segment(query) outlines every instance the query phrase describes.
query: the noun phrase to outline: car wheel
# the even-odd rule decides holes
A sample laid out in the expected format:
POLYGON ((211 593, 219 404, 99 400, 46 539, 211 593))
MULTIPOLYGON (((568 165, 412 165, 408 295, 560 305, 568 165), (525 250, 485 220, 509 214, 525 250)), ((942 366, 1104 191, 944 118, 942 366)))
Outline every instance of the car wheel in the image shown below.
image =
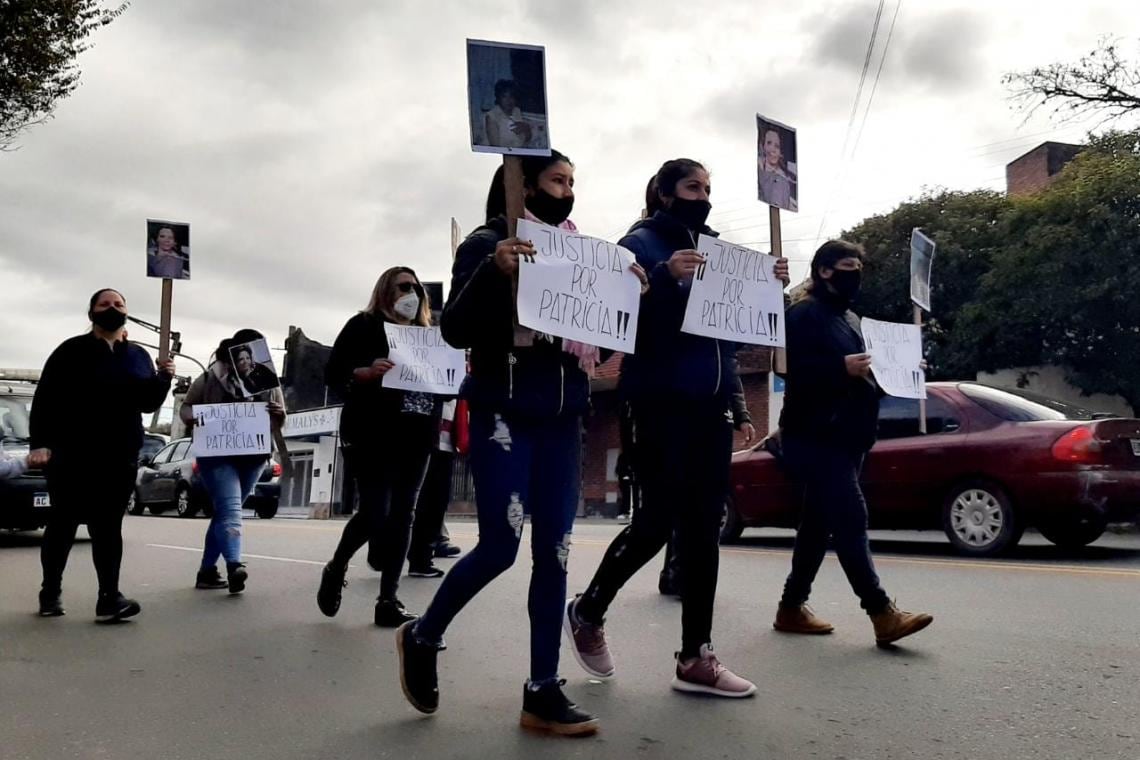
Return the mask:
POLYGON ((943 510, 943 527, 954 548, 961 553, 973 556, 995 556, 1013 548, 1021 538, 1023 527, 1003 490, 995 484, 982 481, 963 483, 952 489, 945 502, 943 510))
POLYGON ((735 509, 730 498, 726 498, 724 504, 720 530, 720 544, 731 544, 737 542, 741 537, 744 526, 741 518, 739 514, 735 509))
POLYGON ((255 508, 255 512, 258 518, 263 519, 271 519, 276 516, 278 509, 278 503, 273 500, 268 500, 258 504, 255 508))
POLYGON ((1083 547, 1097 540, 1105 531, 1107 527, 1107 520, 1102 516, 1088 516, 1069 519, 1058 519, 1041 523, 1037 526, 1042 535, 1052 543, 1062 548, 1073 549, 1083 547))
POLYGON ((134 489, 130 495, 127 505, 126 511, 131 515, 142 515, 144 511, 145 506, 139 497, 137 489, 134 489))
POLYGON ((176 511, 179 517, 190 518, 196 514, 197 510, 196 506, 193 502, 189 488, 184 485, 180 485, 176 492, 175 505, 176 511))

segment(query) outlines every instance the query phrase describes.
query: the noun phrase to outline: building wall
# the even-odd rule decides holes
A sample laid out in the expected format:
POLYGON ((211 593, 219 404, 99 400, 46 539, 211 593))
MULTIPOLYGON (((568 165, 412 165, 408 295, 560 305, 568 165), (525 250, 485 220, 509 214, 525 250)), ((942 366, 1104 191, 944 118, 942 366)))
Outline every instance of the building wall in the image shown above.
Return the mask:
POLYGON ((1021 389, 1098 412, 1108 412, 1132 418, 1136 414, 1122 397, 1097 394, 1086 396, 1082 395, 1081 391, 1067 382, 1062 368, 1049 366, 999 370, 994 373, 978 373, 977 378, 978 382, 999 387, 1018 389, 1019 381, 1027 384, 1021 389))
POLYGON ((1046 142, 1010 163, 1006 166, 1007 194, 1011 196, 1031 195, 1041 191, 1050 185, 1058 172, 1080 152, 1082 146, 1063 143, 1046 142))

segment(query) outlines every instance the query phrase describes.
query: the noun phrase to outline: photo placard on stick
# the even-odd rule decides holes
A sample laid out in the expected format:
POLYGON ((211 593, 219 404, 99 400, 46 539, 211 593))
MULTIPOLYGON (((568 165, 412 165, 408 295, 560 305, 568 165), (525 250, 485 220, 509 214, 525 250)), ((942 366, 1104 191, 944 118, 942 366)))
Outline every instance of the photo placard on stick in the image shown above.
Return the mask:
POLYGON ((692 280, 681 331, 691 334, 749 344, 779 347, 785 346, 784 304, 783 283, 774 276, 776 257, 730 243, 711 236, 701 235, 698 240, 698 250, 705 258, 692 280))
POLYGON ((190 224, 147 219, 147 276, 152 278, 190 280, 190 224))
POLYGON ((266 339, 260 339, 231 346, 229 350, 232 366, 236 373, 236 378, 246 397, 251 397, 281 386, 266 339))
POLYGON ((927 312, 931 312, 931 298, 930 291, 932 268, 932 263, 935 253, 936 245, 934 241, 922 233, 920 229, 916 228, 912 232, 910 246, 911 250, 910 277, 910 293, 912 302, 927 312))
POLYGON ((926 399, 925 373, 921 365, 923 361, 921 327, 913 324, 894 323, 864 318, 861 323, 863 335, 868 352, 871 356, 871 367, 876 381, 886 394, 901 398, 926 399))
POLYGON ((798 212, 798 163, 796 129, 758 114, 757 113, 758 149, 757 163, 758 169, 758 197, 761 202, 791 212, 798 212))
POLYGON ((252 401, 215 404, 195 404, 192 411, 196 422, 193 432, 192 451, 197 458, 239 455, 270 455, 272 443, 269 414, 265 403, 252 401))
POLYGON ((544 47, 467 39, 468 99, 472 149, 477 152, 517 155, 551 155, 548 121, 544 47))
POLYGON ((444 341, 439 327, 408 326, 385 323, 384 327, 389 345, 388 358, 395 366, 382 377, 381 385, 388 388, 448 395, 456 395, 466 374, 466 361, 464 351, 452 347, 444 341))
POLYGON ((533 242, 536 254, 532 262, 520 257, 517 305, 518 320, 521 325, 539 332, 632 354, 636 340, 641 284, 630 268, 635 261, 633 253, 613 243, 520 218, 518 225, 518 238, 533 242))

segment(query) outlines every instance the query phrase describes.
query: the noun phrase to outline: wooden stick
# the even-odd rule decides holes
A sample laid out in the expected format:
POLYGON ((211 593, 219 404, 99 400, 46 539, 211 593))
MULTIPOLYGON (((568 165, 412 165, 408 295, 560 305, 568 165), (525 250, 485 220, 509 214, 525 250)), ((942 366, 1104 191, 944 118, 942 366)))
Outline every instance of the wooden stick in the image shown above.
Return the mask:
POLYGON ((167 361, 170 356, 170 335, 172 300, 172 292, 173 280, 169 278, 163 278, 162 285, 161 308, 159 343, 159 361, 167 361))
MULTIPOLYGON (((922 435, 927 433, 926 404, 926 399, 920 399, 919 404, 919 431, 922 435)), ((922 322, 922 308, 914 304, 913 309, 914 324, 918 325, 921 330, 922 322)))
MULTIPOLYGON (((782 240, 781 231, 780 208, 770 205, 769 209, 771 253, 778 258, 782 256, 782 240)), ((787 370, 787 361, 786 348, 775 348, 772 354, 772 370, 780 374, 785 374, 787 370)))
POLYGON ((522 159, 516 156, 504 155, 503 159, 504 175, 504 186, 508 227, 508 236, 515 237, 518 219, 523 217, 525 205, 524 195, 525 191, 522 164, 522 159))

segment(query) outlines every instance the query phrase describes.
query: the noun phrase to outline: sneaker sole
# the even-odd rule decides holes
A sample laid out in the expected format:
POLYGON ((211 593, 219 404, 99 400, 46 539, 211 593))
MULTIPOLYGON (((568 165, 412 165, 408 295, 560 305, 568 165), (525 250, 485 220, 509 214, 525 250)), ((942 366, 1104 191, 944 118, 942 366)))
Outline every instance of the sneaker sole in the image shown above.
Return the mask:
POLYGON ((612 669, 607 673, 600 672, 590 667, 579 652, 575 643, 570 617, 569 608, 574 599, 570 598, 564 606, 563 619, 563 629, 567 636, 569 641, 571 650, 576 661, 587 674, 600 679, 609 679, 614 676, 616 669, 612 669))
POLYGON ((757 688, 754 683, 750 689, 744 692, 731 692, 700 684, 693 683, 681 680, 675 676, 671 684, 671 686, 674 690, 685 693, 706 695, 727 698, 745 698, 753 696, 757 692, 757 688))
POLYGON ((223 582, 219 585, 209 584, 195 583, 195 590, 217 590, 228 589, 228 583, 223 582))
POLYGON ((141 607, 135 606, 121 610, 109 615, 96 615, 95 623, 106 624, 119 622, 138 615, 141 611, 141 607))
POLYGON ((520 726, 527 729, 563 736, 587 736, 596 734, 599 729, 599 722, 597 718, 579 723, 567 724, 547 720, 528 712, 522 711, 520 717, 520 726))
POLYGON ((887 646, 902 639, 915 634, 930 626, 933 622, 933 617, 932 616, 921 620, 909 629, 902 632, 895 636, 887 638, 876 638, 876 644, 881 647, 887 646))
POLYGON ((44 618, 62 617, 67 614, 63 609, 58 611, 42 611, 38 612, 38 616, 44 618))
POLYGON ((404 662, 405 661, 404 638, 405 628, 415 621, 411 621, 400 626, 396 631, 396 644, 399 662, 399 674, 401 689, 407 701, 417 710, 425 714, 433 714, 438 710, 438 706, 430 708, 421 704, 413 696, 409 690, 406 682, 404 662))
POLYGON ((438 579, 444 577, 445 573, 441 572, 437 573, 429 572, 420 572, 410 571, 408 574, 409 577, 430 579, 438 579))
POLYGON ((827 635, 833 633, 835 629, 831 626, 819 629, 804 629, 788 627, 773 623, 774 630, 782 633, 804 635, 827 635))

